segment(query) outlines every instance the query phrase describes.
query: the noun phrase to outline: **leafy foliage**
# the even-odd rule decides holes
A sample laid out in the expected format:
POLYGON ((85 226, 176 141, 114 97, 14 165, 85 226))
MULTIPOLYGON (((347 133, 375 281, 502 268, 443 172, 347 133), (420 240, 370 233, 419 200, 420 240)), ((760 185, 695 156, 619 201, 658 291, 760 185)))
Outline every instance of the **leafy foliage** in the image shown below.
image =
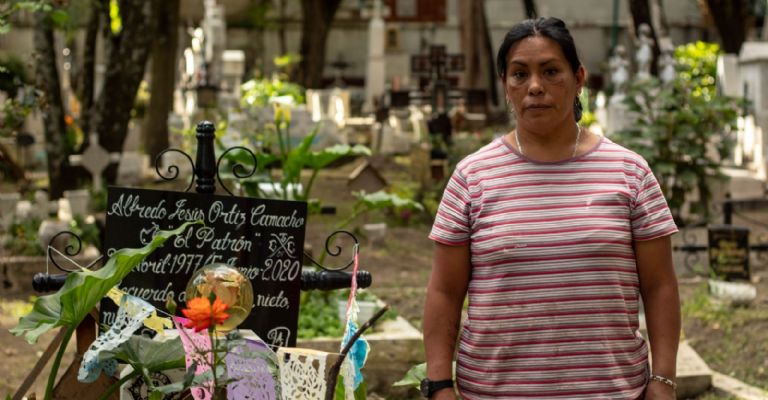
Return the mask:
MULTIPOLYGON (((272 183, 273 191, 278 198, 287 199, 291 198, 300 201, 309 201, 312 187, 316 178, 320 171, 339 159, 350 156, 371 155, 370 149, 361 145, 350 146, 341 144, 324 148, 317 151, 312 150, 311 146, 317 135, 317 128, 302 139, 296 147, 291 147, 290 138, 290 113, 287 106, 275 105, 275 123, 268 125, 265 131, 257 135, 263 150, 255 153, 257 165, 253 166, 253 159, 243 152, 230 152, 225 156, 232 165, 239 164, 247 170, 257 169, 261 177, 266 177, 268 182, 272 183), (302 185, 302 173, 303 169, 311 169, 312 173, 306 184, 302 185), (272 170, 276 167, 282 167, 281 175, 273 177, 272 170)), ((259 187, 259 180, 242 182, 247 195, 255 197, 269 197, 259 187)))
MULTIPOLYGON (((38 100, 30 86, 26 86, 22 84, 18 86, 9 86, 8 91, 9 97, 0 106, 0 137, 10 137, 18 133, 23 125, 26 118, 38 105, 38 100), (15 95, 21 91, 21 95, 15 95)), ((9 83, 13 85, 16 79, 9 83)), ((5 90, 1 86, 0 90, 5 90)))
POLYGON ((352 213, 345 219, 337 224, 337 228, 341 229, 350 223, 355 219, 362 214, 376 210, 381 210, 386 209, 395 211, 396 213, 404 211, 415 211, 424 212, 423 205, 413 200, 401 197, 397 194, 391 193, 382 190, 369 194, 364 192, 354 193, 358 200, 354 203, 352 213))
POLYGON ((241 107, 262 107, 267 106, 276 99, 282 97, 288 97, 296 104, 303 104, 305 101, 304 94, 304 90, 300 85, 281 79, 277 75, 270 78, 258 78, 247 81, 241 85, 242 94, 241 103, 241 107))
POLYGON ((66 26, 70 21, 70 15, 64 10, 58 7, 59 3, 51 0, 5 0, 0 3, 0 34, 8 33, 12 27, 11 23, 14 15, 20 11, 28 11, 34 13, 40 12, 47 13, 52 22, 59 27, 66 26))
POLYGON ((343 327, 338 315, 337 308, 337 303, 338 297, 317 291, 310 291, 301 294, 301 312, 299 313, 298 328, 298 337, 303 338, 330 337, 341 337, 344 332, 343 327))
POLYGON ((179 337, 163 341, 159 341, 138 335, 133 335, 129 340, 121 344, 115 349, 101 352, 100 357, 106 359, 113 358, 122 363, 131 364, 135 371, 147 370, 151 372, 161 371, 174 368, 185 368, 185 352, 179 337))
POLYGON ((418 388, 420 383, 422 379, 426 378, 426 363, 416 365, 409 369, 404 377, 400 380, 394 383, 393 386, 410 386, 418 388))
MULTIPOLYGON (((302 339, 310 339, 320 337, 332 337, 337 338, 342 336, 344 332, 343 322, 339 318, 338 302, 348 300, 350 288, 333 292, 311 291, 301 293, 301 310, 298 321, 298 337, 302 339)), ((379 299, 369 291, 364 289, 358 291, 357 301, 376 301, 379 299)), ((397 318, 397 313, 390 308, 378 321, 390 320, 397 318)))
POLYGON ((691 204, 691 213, 707 219, 710 215, 709 204, 712 194, 710 186, 712 179, 724 179, 721 169, 721 162, 732 152, 733 142, 730 133, 736 129, 741 103, 739 99, 715 95, 713 70, 717 54, 717 45, 698 44, 685 46, 677 51, 679 74, 671 84, 665 85, 655 78, 636 82, 629 88, 625 101, 634 118, 629 128, 617 133, 616 141, 635 151, 645 158, 654 172, 666 197, 675 220, 679 225, 684 223, 681 214, 682 208, 694 191, 698 191, 699 201, 691 204), (683 71, 692 67, 688 74, 683 71))
POLYGON ((29 84, 30 80, 23 61, 17 57, 10 55, 0 58, 0 91, 6 92, 10 98, 15 97, 20 87, 25 84, 29 84))
POLYGON ((11 254, 21 256, 41 256, 45 254, 44 250, 40 247, 38 235, 38 231, 41 223, 40 219, 32 217, 33 218, 25 218, 21 220, 14 220, 10 226, 5 240, 2 246, 11 254))
POLYGON ((116 285, 147 256, 160 247, 171 237, 183 232, 193 223, 185 223, 175 230, 158 232, 151 242, 142 248, 134 249, 121 249, 114 253, 103 267, 97 271, 84 270, 70 273, 61 289, 55 293, 41 297, 36 300, 30 313, 20 319, 19 324, 14 328, 10 330, 12 334, 19 336, 23 335, 30 344, 34 344, 40 335, 56 327, 65 326, 73 330, 106 294, 110 289, 116 285))
POLYGON ((675 49, 675 58, 677 65, 678 78, 692 86, 692 90, 691 94, 696 97, 701 96, 708 100, 712 98, 716 95, 716 83, 715 79, 717 72, 717 58, 720 52, 719 44, 709 43, 699 41, 680 46, 675 49))

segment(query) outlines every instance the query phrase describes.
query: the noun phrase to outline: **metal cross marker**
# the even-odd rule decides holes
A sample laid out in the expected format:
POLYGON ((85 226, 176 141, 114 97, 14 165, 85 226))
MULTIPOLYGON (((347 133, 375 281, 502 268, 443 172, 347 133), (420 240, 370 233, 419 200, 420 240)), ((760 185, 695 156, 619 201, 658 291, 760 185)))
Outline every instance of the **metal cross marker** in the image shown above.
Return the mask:
POLYGON ((421 81, 426 81, 426 85, 419 84, 422 86, 428 86, 429 94, 423 94, 419 96, 410 96, 418 98, 431 98, 433 112, 443 113, 448 107, 449 92, 450 86, 447 75, 451 73, 460 72, 464 70, 464 54, 447 54, 446 49, 444 45, 432 45, 429 50, 429 54, 421 55, 413 55, 411 58, 411 72, 415 75, 420 76, 421 81))
POLYGON ((82 166, 91 174, 93 181, 93 189, 97 192, 102 190, 102 175, 104 170, 111 164, 119 162, 121 155, 120 153, 108 153, 104 148, 99 145, 98 139, 98 135, 94 133, 90 135, 90 142, 87 149, 80 155, 69 155, 69 163, 76 166, 82 166))

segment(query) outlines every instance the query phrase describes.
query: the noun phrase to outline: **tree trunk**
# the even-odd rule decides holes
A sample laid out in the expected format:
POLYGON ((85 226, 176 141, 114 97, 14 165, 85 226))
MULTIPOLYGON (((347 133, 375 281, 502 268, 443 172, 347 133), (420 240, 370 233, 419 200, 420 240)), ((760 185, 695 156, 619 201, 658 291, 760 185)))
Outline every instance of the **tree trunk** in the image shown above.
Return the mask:
POLYGON ((278 34, 278 47, 279 55, 284 55, 287 53, 286 34, 285 26, 286 22, 286 4, 287 0, 279 0, 279 11, 278 34))
POLYGON ((151 76, 150 91, 151 95, 146 116, 146 122, 143 130, 145 150, 153 165, 157 155, 169 146, 168 129, 168 116, 173 106, 173 97, 176 79, 178 35, 180 7, 180 0, 163 0, 160 6, 158 33, 152 47, 151 76))
POLYGON ((48 13, 38 12, 36 19, 36 28, 34 34, 34 43, 36 55, 36 85, 41 94, 40 104, 43 120, 50 192, 49 199, 58 199, 63 195, 64 185, 64 176, 63 171, 68 162, 68 149, 60 82, 56 62, 56 57, 53 26, 48 13))
POLYGON ((464 86, 473 89, 487 89, 488 97, 496 105, 496 88, 495 67, 485 12, 485 0, 461 0, 459 5, 460 9, 461 31, 461 47, 465 57, 464 86))
POLYGON ((84 134, 83 148, 88 145, 91 125, 91 117, 94 100, 95 63, 99 31, 103 12, 102 8, 104 5, 102 0, 93 2, 95 5, 86 29, 86 34, 83 61, 83 68, 79 78, 81 81, 80 87, 81 91, 79 95, 81 102, 81 110, 80 125, 84 134))
POLYGON ((749 14, 742 0, 707 0, 706 4, 721 39, 722 47, 725 52, 731 54, 738 54, 742 45, 746 38, 747 29, 751 24, 747 23, 749 14))
POLYGON ((639 30, 639 26, 644 23, 650 27, 651 34, 654 44, 653 49, 653 59, 651 63, 651 75, 657 75, 658 73, 657 61, 660 54, 659 44, 655 26, 654 25, 650 6, 648 0, 629 0, 629 4, 632 17, 633 27, 633 39, 636 40, 639 30))
POLYGON ((531 19, 537 18, 538 16, 535 0, 523 0, 523 3, 526 15, 526 18, 531 19))
POLYGON ((656 34, 661 38, 665 38, 670 36, 668 23, 666 17, 663 7, 662 0, 650 0, 652 4, 650 4, 653 26, 656 30, 656 34))
MULTIPOLYGON (((131 112, 139 85, 142 80, 156 30, 158 4, 163 0, 120 0, 119 5, 122 27, 121 33, 112 36, 108 42, 108 55, 103 87, 94 108, 92 125, 98 134, 100 145, 110 152, 121 152, 126 135, 131 112)), ((105 177, 108 184, 114 184, 117 176, 117 165, 111 165, 106 170, 105 177)))
POLYGON ((302 29, 300 51, 302 58, 296 71, 297 73, 296 80, 306 88, 321 88, 326 56, 326 43, 331 24, 342 0, 301 0, 302 12, 302 29))
POLYGON ((499 102, 497 88, 497 78, 494 47, 492 43, 490 31, 488 27, 488 21, 484 6, 481 13, 483 29, 483 44, 485 51, 485 53, 488 57, 488 61, 486 64, 487 73, 488 97, 494 106, 498 106, 499 102))
POLYGON ((8 176, 13 182, 20 183, 26 187, 27 185, 26 181, 25 172, 23 168, 13 157, 8 149, 0 142, 0 165, 5 164, 5 167, 7 167, 10 173, 10 176, 8 176))

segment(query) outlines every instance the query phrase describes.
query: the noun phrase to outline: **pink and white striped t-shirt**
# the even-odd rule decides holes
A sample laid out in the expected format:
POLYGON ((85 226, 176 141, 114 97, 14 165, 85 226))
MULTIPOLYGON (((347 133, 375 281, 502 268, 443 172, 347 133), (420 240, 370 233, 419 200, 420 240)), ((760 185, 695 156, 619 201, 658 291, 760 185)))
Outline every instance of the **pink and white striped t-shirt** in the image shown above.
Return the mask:
POLYGON ((500 137, 460 162, 447 185, 429 238, 447 245, 471 244, 471 276, 468 290, 469 302, 468 317, 461 334, 456 366, 459 391, 468 399, 508 398, 615 399, 634 399, 641 395, 646 382, 648 349, 638 330, 639 283, 632 241, 653 239, 675 233, 677 229, 655 177, 642 157, 604 138, 586 154, 562 162, 544 163, 525 158, 500 137))

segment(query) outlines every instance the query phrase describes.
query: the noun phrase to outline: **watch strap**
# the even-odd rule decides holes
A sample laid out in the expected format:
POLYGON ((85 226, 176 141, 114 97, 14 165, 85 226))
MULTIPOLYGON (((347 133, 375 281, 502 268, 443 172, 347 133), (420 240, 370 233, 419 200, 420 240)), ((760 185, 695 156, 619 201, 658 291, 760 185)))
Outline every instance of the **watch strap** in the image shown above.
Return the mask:
POLYGON ((428 396, 430 398, 438 391, 444 389, 453 387, 453 379, 446 379, 448 380, 430 381, 429 393, 428 396))

